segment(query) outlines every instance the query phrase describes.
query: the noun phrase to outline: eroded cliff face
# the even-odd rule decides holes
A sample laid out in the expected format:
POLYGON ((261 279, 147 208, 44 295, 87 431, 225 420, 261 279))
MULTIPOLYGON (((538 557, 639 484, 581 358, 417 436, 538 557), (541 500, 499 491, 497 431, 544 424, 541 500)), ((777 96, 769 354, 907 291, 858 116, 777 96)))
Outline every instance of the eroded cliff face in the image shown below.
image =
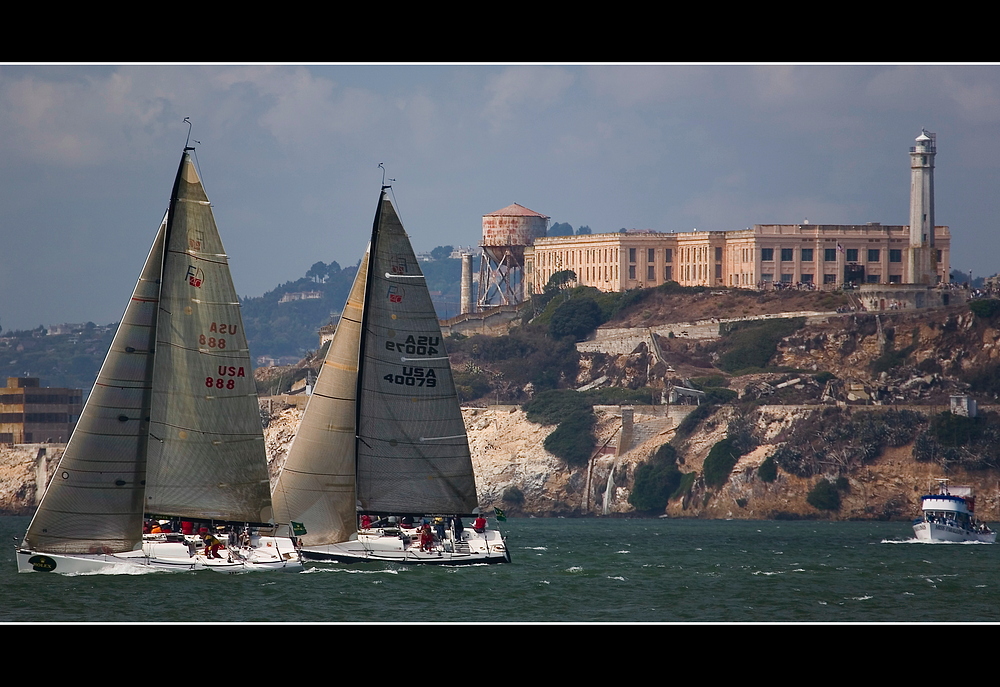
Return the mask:
MULTIPOLYGON (((706 457, 717 442, 725 438, 734 407, 722 406, 678 447, 678 468, 698 475, 688 494, 669 503, 665 514, 676 517, 771 519, 776 518, 868 519, 915 517, 919 511, 919 496, 927 491, 934 477, 944 476, 937 464, 916 462, 912 456, 912 444, 886 449, 878 459, 845 473, 834 469, 807 477, 798 477, 779 469, 775 482, 765 483, 756 472, 764 460, 782 446, 798 423, 805 422, 823 406, 763 405, 753 412, 754 431, 762 444, 739 460, 724 486, 707 489, 701 476, 706 457), (819 478, 833 480, 844 474, 849 489, 842 493, 840 511, 820 511, 807 503, 806 495, 819 478)), ((577 516, 627 514, 634 511, 628 502, 636 467, 672 438, 677 425, 691 407, 636 406, 631 439, 619 449, 622 422, 620 408, 597 407, 597 455, 586 468, 571 468, 544 450, 543 441, 556 428, 530 422, 518 406, 463 409, 482 507, 500 506, 511 516, 577 516)), ((48 477, 54 473, 63 445, 0 447, 0 513, 30 515, 35 508, 35 482, 39 448, 45 448, 48 477)), ((301 417, 299 408, 274 408, 264 435, 273 479, 283 463, 301 417)), ((991 470, 969 471, 951 468, 947 475, 954 483, 974 485, 980 517, 1000 521, 1000 473, 991 470)), ((873 406, 857 408, 854 413, 878 410, 873 406)))
MULTIPOLYGON (((928 414, 943 411, 949 394, 967 391, 975 370, 992 376, 1000 363, 1000 329, 995 323, 980 321, 963 306, 930 311, 848 315, 805 326, 780 344, 772 364, 801 370, 793 373, 765 373, 729 378, 729 388, 739 393, 743 402, 766 403, 753 409, 754 434, 761 445, 740 459, 723 487, 707 488, 702 477, 704 462, 712 447, 726 436, 734 406, 722 406, 677 447, 679 470, 697 475, 689 493, 669 503, 665 513, 675 517, 746 518, 905 518, 917 515, 919 497, 942 472, 940 465, 914 461, 911 445, 886 448, 878 459, 843 470, 835 466, 804 478, 779 469, 775 482, 765 483, 756 472, 765 459, 787 443, 793 428, 824 408, 856 408, 855 412, 904 405, 928 414), (808 504, 805 497, 819 478, 847 480, 839 512, 821 511, 808 504), (837 379, 814 379, 825 370, 837 379)), ((511 515, 591 515, 632 513, 628 500, 637 467, 670 439, 688 407, 636 406, 634 429, 621 446, 621 409, 614 407, 596 407, 596 455, 585 468, 572 468, 544 450, 543 441, 556 427, 530 423, 518 406, 463 409, 482 506, 503 508, 511 515)), ((612 386, 662 388, 669 381, 681 382, 686 375, 713 374, 711 342, 661 339, 664 362, 644 343, 628 354, 583 353, 577 384, 585 384, 604 376, 612 386)), ((0 447, 0 512, 28 514, 34 509, 39 446, 0 447)), ((273 480, 298 428, 301 411, 272 402, 264 437, 273 480)), ((1000 521, 1000 473, 994 470, 968 471, 952 467, 946 477, 975 487, 981 517, 1000 521)), ((49 444, 46 457, 50 477, 63 447, 49 444)), ((976 396, 983 411, 990 394, 976 396)))
POLYGON ((65 448, 65 444, 38 444, 8 445, 0 444, 0 515, 29 515, 33 513, 37 504, 37 496, 45 489, 40 480, 48 481, 52 476, 65 448))

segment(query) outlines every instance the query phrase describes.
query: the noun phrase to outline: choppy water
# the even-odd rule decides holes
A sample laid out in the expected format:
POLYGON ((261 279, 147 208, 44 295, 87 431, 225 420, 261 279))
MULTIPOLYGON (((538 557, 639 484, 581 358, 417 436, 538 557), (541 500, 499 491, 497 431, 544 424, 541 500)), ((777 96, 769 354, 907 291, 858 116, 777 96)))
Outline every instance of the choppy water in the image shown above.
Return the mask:
POLYGON ((303 574, 268 573, 228 576, 210 572, 75 576, 17 573, 11 538, 21 539, 29 518, 0 517, 0 537, 9 543, 0 555, 0 622, 800 622, 1000 621, 1000 545, 915 543, 907 523, 866 523, 589 519, 513 519, 505 524, 514 564, 463 567, 309 564, 303 574))

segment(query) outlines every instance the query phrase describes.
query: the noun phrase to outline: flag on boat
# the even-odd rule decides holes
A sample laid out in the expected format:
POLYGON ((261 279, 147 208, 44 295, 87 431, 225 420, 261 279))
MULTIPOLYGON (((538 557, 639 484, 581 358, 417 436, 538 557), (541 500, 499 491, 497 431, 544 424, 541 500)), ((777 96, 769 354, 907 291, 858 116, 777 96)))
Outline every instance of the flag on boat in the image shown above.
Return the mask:
POLYGON ((506 521, 506 517, 504 511, 498 507, 494 507, 495 518, 499 521, 506 521))
POLYGON ((303 523, 296 522, 292 521, 291 524, 293 532, 295 536, 301 536, 307 534, 307 531, 303 523))

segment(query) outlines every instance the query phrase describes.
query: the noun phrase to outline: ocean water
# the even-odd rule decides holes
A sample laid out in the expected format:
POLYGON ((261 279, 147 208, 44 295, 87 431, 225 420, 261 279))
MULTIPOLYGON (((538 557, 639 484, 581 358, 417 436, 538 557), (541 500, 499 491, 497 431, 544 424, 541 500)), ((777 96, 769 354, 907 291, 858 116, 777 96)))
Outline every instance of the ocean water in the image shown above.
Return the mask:
POLYGON ((210 572, 71 576, 17 573, 12 540, 21 540, 29 518, 1 517, 0 534, 9 543, 0 555, 0 622, 421 622, 559 622, 590 623, 716 622, 1000 622, 1000 545, 916 543, 908 523, 725 521, 625 519, 512 519, 503 524, 514 563, 463 567, 311 564, 301 573, 263 573, 229 576, 210 572))

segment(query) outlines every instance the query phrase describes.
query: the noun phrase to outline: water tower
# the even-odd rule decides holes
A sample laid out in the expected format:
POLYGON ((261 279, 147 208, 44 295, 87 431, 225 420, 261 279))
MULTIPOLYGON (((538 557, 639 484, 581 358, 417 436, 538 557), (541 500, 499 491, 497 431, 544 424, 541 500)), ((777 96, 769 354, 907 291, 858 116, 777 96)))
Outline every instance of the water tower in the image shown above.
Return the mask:
POLYGON ((546 236, 549 217, 533 211, 515 203, 495 212, 483 216, 482 254, 478 290, 477 304, 480 309, 495 305, 506 305, 520 303, 524 298, 524 248, 533 245, 534 239, 546 236))

